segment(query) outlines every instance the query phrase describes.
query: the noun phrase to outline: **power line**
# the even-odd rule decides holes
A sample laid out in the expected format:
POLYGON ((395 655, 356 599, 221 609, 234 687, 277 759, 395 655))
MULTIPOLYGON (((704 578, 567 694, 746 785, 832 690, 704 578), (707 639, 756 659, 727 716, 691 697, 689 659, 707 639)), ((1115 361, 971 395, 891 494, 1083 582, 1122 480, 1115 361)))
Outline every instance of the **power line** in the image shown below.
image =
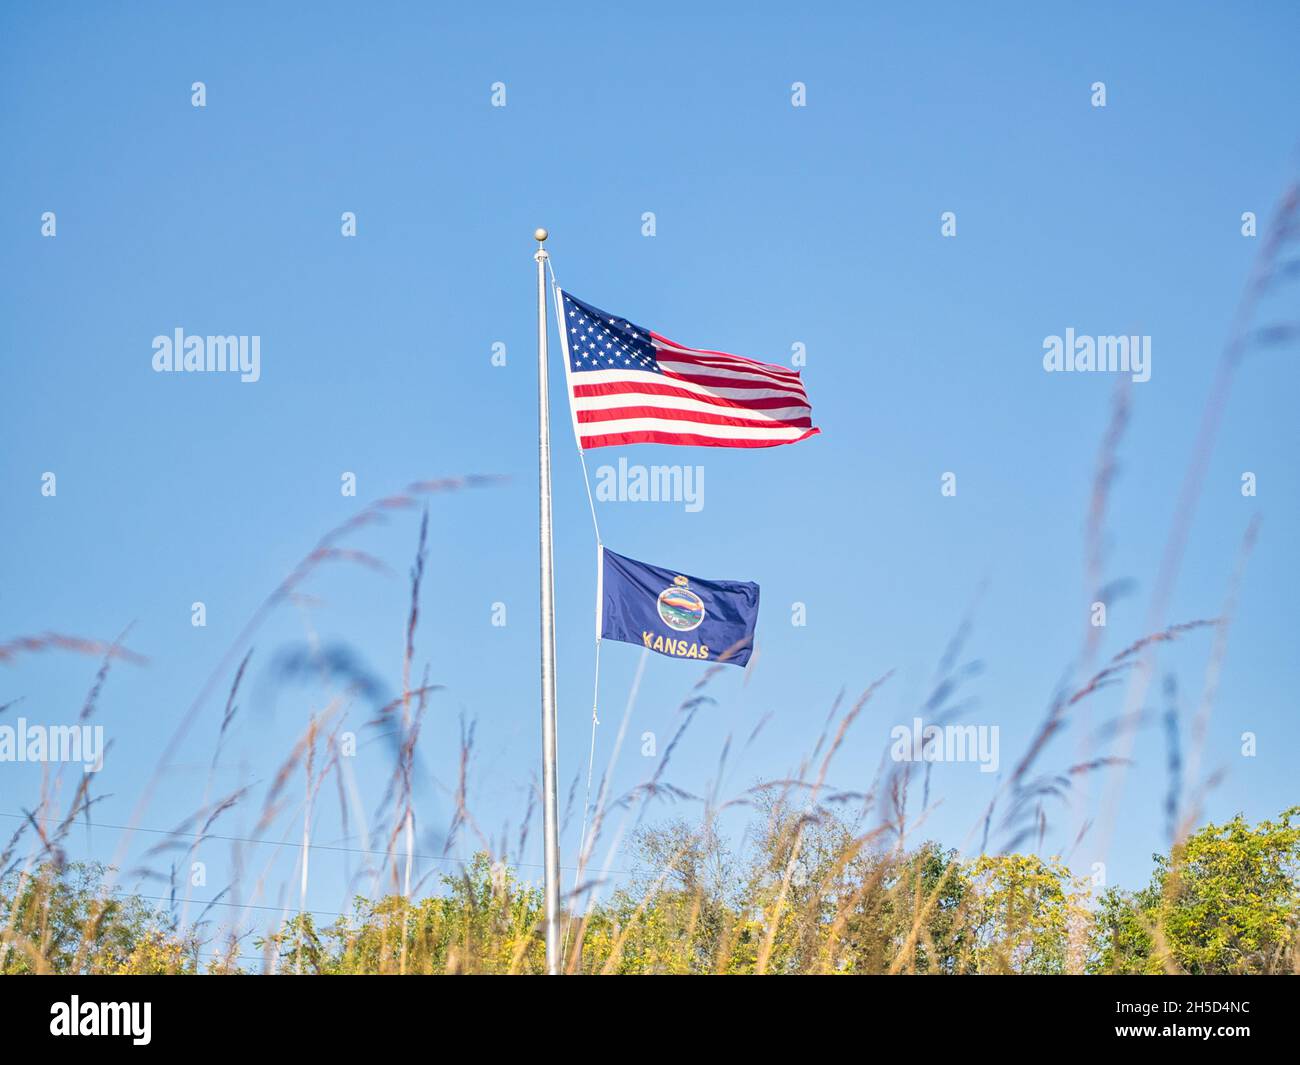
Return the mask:
POLYGON ((131 893, 125 894, 118 897, 136 898, 173 904, 183 902, 192 907, 223 906, 240 909, 257 909, 277 912, 308 913, 339 917, 350 915, 343 912, 308 908, 300 910, 295 906, 228 902, 219 899, 209 900, 176 898, 169 896, 155 896, 131 893))
MULTIPOLYGON (((191 833, 172 830, 121 825, 99 822, 77 822, 91 828, 138 832, 175 837, 183 837, 202 841, 211 840, 301 849, 304 845, 301 841, 270 840, 210 833, 191 833)), ((405 857, 401 852, 379 850, 313 843, 307 843, 307 849, 340 853, 405 857)), ((472 863, 472 859, 465 859, 416 853, 411 856, 415 859, 465 866, 472 863)), ((35 820, 51 823, 63 823, 63 818, 30 816, 24 813, 13 813, 0 811, 0 816, 22 820, 35 820)), ((516 868, 544 869, 543 863, 514 862, 516 868)), ((625 870, 610 870, 614 874, 627 875, 625 870)), ((562 867, 568 871, 577 871, 577 866, 562 867)))

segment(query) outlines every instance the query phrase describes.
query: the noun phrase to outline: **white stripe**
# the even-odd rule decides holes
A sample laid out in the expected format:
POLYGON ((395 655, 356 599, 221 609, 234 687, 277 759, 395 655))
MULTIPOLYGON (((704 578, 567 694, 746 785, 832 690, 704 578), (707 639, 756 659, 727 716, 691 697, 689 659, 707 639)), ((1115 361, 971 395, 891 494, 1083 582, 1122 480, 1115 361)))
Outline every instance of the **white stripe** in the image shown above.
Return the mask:
POLYGON ((679 434, 690 434, 715 438, 791 440, 799 438, 809 432, 811 428, 791 427, 758 427, 713 425, 680 420, 649 418, 639 418, 596 423, 581 423, 580 428, 584 439, 595 436, 615 435, 643 431, 656 431, 679 434))
POLYGON ((733 399, 781 398, 795 400, 807 400, 802 392, 784 388, 730 388, 718 386, 708 386, 681 380, 646 371, 626 369, 620 370, 575 371, 571 379, 573 385, 621 383, 636 384, 655 384, 674 387, 704 396, 716 396, 733 399))
POLYGON ((571 403, 576 411, 614 409, 631 406, 646 406, 664 409, 695 411, 753 419, 780 420, 810 416, 811 408, 806 405, 793 405, 788 407, 767 409, 725 407, 703 401, 672 396, 633 394, 622 394, 606 396, 574 397, 571 403))
POLYGON ((769 372, 764 369, 750 365, 702 360, 683 360, 674 354, 666 354, 660 358, 661 365, 671 361, 676 364, 696 367, 696 372, 726 373, 741 373, 791 387, 802 388, 804 384, 798 376, 785 376, 769 372))
POLYGON ((713 359, 718 365, 731 365, 756 371, 763 371, 786 380, 799 381, 798 373, 780 366, 728 353, 714 352, 688 348, 675 343, 653 340, 654 346, 660 351, 692 357, 692 361, 706 362, 713 359))
POLYGON ((734 369, 694 363, 686 363, 660 358, 659 363, 666 370, 677 373, 763 383, 775 387, 785 388, 792 392, 804 393, 802 384, 798 382, 787 382, 759 372, 734 369))

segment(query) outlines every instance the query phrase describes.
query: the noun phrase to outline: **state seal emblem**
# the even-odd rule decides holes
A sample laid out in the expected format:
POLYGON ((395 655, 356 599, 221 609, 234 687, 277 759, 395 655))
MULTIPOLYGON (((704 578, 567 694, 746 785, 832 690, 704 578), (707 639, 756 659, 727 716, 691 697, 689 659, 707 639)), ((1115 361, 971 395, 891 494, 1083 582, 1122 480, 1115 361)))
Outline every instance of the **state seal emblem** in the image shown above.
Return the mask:
POLYGON ((679 632, 687 632, 695 629, 703 622, 705 615, 704 603, 698 595, 689 589, 687 577, 676 576, 673 585, 661 592, 657 601, 657 610, 660 617, 669 627, 679 632))

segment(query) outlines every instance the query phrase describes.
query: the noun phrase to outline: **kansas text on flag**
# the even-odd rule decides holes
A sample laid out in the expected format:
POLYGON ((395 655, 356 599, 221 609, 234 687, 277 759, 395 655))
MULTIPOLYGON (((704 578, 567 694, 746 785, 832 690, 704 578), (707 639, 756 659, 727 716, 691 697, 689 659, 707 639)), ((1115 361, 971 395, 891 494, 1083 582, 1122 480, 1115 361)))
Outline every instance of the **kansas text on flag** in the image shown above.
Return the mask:
POLYGON ((581 448, 644 443, 722 447, 766 447, 797 442, 820 432, 812 425, 810 404, 797 371, 721 352, 688 348, 560 291, 559 308, 571 407, 581 448))
POLYGON ((744 666, 750 658, 759 605, 759 586, 750 582, 704 580, 640 562, 602 548, 597 632, 601 638, 640 645, 652 651, 672 657, 723 662, 744 666))

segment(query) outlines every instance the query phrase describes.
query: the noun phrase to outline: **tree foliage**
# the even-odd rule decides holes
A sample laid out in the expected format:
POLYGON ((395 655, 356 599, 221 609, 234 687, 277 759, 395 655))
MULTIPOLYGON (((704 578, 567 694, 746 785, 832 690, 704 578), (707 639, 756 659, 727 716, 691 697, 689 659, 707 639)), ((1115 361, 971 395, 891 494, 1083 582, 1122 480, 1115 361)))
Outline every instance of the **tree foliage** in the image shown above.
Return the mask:
MULTIPOLYGON (((633 875, 600 902, 566 914, 564 940, 568 970, 592 974, 779 973, 1053 974, 1072 973, 1276 973, 1300 968, 1300 824, 1300 806, 1253 826, 1239 816, 1222 825, 1207 825, 1156 860, 1151 883, 1137 891, 1106 890, 1094 899, 1059 859, 1014 853, 964 858, 931 842, 912 849, 823 813, 815 817, 773 801, 737 851, 712 825, 696 826, 680 820, 642 830, 632 840, 633 875)), ((443 875, 441 893, 409 903, 399 896, 355 899, 350 912, 321 927, 310 912, 294 917, 255 943, 266 963, 252 966, 227 942, 204 965, 197 932, 178 933, 173 919, 140 897, 105 894, 102 866, 42 866, 0 883, 0 972, 167 973, 266 971, 317 974, 418 973, 540 973, 544 967, 541 891, 481 853, 456 873, 443 875)))
POLYGON ((1300 953, 1300 825, 1292 824, 1300 815, 1300 805, 1253 827, 1239 815, 1223 825, 1209 824, 1172 849, 1171 855, 1153 855, 1156 867, 1150 884, 1133 894, 1113 889, 1102 895, 1093 927, 1093 971, 1112 973, 1184 972, 1194 974, 1266 973, 1295 971, 1300 953))

